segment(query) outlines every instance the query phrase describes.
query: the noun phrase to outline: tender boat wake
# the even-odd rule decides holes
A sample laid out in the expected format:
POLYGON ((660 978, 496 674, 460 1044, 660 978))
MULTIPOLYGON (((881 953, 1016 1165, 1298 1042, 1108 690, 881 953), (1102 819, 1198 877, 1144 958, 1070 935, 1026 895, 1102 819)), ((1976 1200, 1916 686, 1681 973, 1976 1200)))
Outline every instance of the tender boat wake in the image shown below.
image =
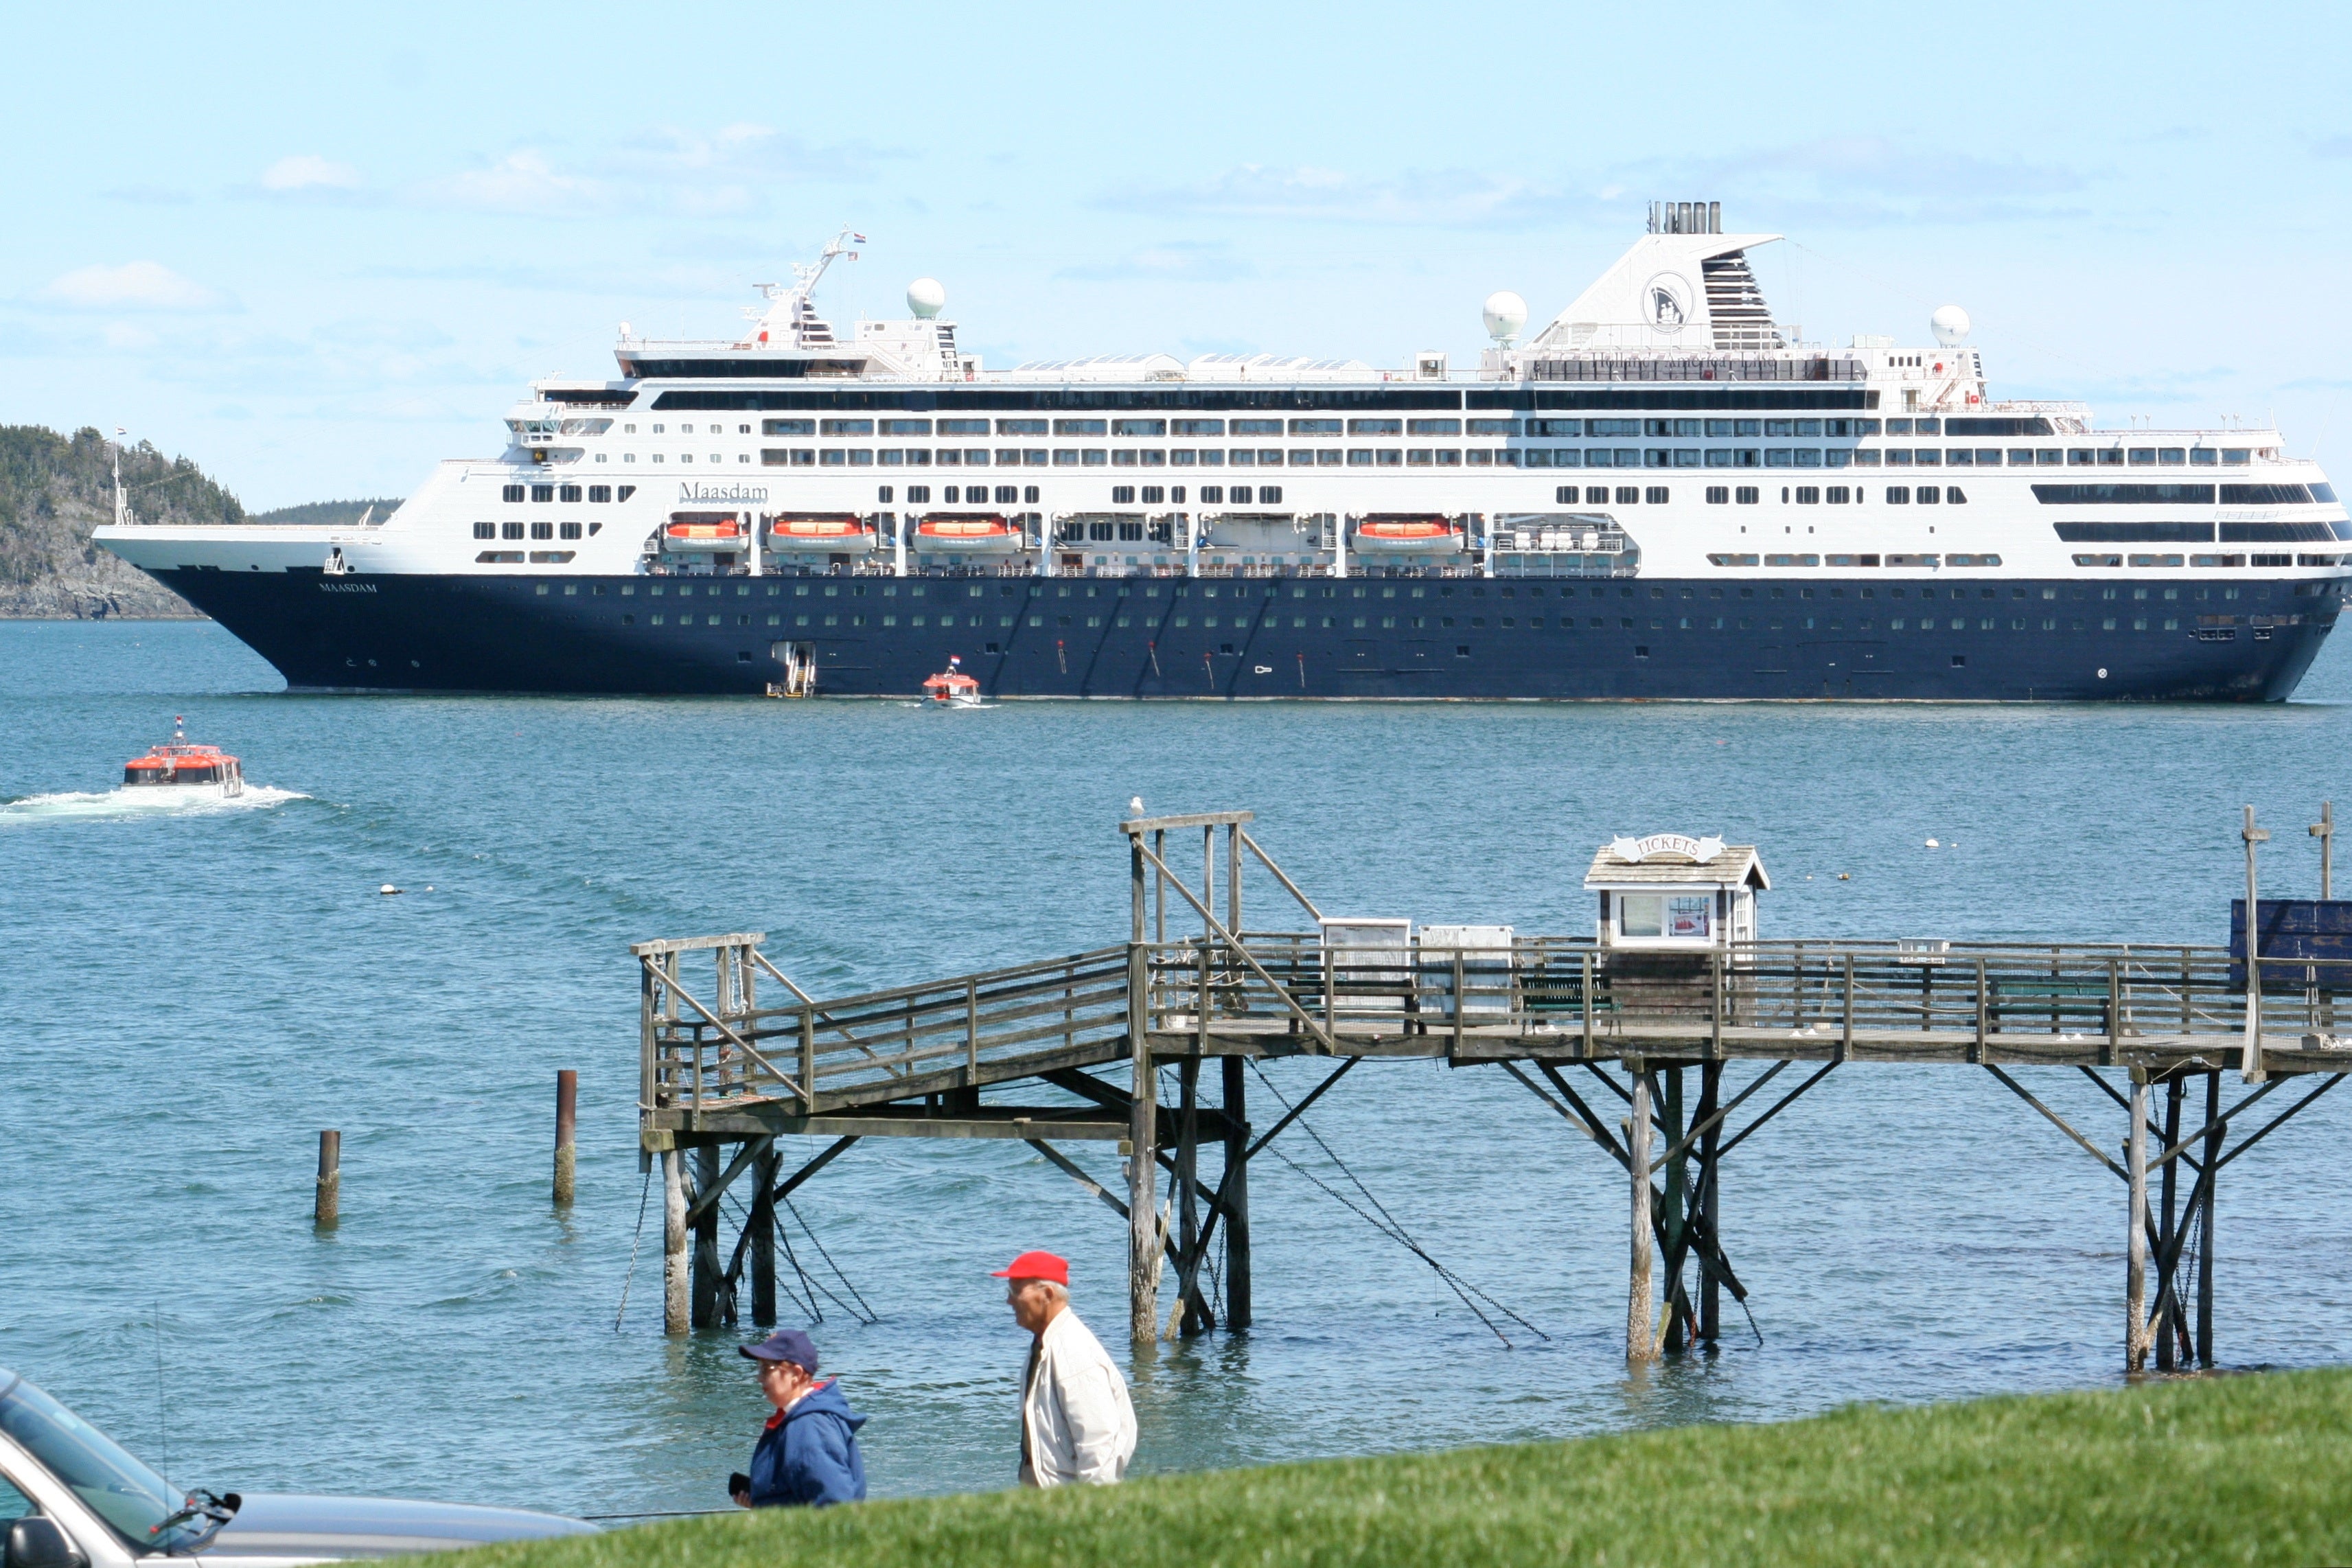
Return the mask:
POLYGON ((215 785, 137 785, 104 792, 70 792, 37 795, 0 802, 0 826, 49 821, 152 817, 162 815, 269 809, 289 802, 312 798, 299 792, 249 784, 236 796, 225 796, 215 785))

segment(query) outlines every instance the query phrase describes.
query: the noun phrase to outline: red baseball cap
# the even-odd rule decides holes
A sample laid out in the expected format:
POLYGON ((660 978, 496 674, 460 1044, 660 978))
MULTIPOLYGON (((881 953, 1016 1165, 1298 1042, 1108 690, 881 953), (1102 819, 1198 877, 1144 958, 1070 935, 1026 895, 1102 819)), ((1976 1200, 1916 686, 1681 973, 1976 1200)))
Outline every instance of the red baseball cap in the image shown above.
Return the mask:
POLYGON ((1050 1252, 1033 1250, 1021 1254, 1004 1268, 994 1272, 991 1277, 1016 1280, 1044 1280, 1067 1287, 1069 1280, 1068 1264, 1066 1259, 1050 1252))

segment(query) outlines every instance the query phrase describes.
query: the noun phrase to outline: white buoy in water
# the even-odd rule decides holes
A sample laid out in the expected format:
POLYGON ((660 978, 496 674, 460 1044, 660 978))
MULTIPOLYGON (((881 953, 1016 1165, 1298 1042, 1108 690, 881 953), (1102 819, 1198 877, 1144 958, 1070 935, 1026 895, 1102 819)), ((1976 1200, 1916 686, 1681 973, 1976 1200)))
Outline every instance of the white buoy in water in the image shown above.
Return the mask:
POLYGON ((380 886, 379 894, 384 896, 391 896, 399 894, 403 890, 389 882, 380 886))
POLYGON ((1931 837, 1926 840, 1925 847, 1933 849, 1940 847, 1937 839, 1931 837))

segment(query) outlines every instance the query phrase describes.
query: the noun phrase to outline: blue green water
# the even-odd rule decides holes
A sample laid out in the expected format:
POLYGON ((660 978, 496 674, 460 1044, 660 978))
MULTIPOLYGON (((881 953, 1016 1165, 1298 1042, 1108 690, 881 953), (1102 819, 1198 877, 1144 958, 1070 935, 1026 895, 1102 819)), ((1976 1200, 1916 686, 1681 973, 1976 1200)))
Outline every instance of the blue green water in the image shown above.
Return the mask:
MULTIPOLYGON (((27 1373, 192 1486, 385 1491, 603 1513, 717 1506, 761 1414, 732 1334, 660 1334, 658 1191, 642 1233, 634 1116, 636 983, 625 944, 649 936, 756 929, 781 967, 822 994, 1116 942, 1128 896, 1115 822, 1136 794, 1155 811, 1251 806, 1267 847, 1328 911, 1589 930, 1582 868, 1611 833, 1675 828, 1757 842, 1772 876, 1766 933, 2221 941, 2240 872, 2237 810, 2251 802, 2273 828, 2264 891, 2313 891, 2319 800, 2352 800, 2352 654, 2328 652, 2294 704, 2264 709, 1024 705, 952 715, 876 703, 285 696, 268 668, 211 625, 0 625, 0 1363, 27 1373), (110 796, 121 764, 178 714, 285 797, 201 811, 143 810, 110 796), (560 1214, 548 1202, 552 1080, 581 1072, 580 1203, 560 1214), (342 1226, 321 1236, 309 1223, 316 1130, 343 1131, 342 1226)), ((1806 1413, 1843 1402, 2100 1384, 2119 1376, 2124 1236, 2122 1186, 1987 1077, 1964 1068, 1849 1068, 1783 1114, 1726 1168, 1725 1235, 1753 1305, 1719 1357, 1628 1377, 1622 1358, 1625 1207, 1619 1170, 1499 1072, 1367 1065, 1312 1112, 1314 1129, 1432 1253, 1548 1334, 1499 1343, 1425 1267, 1273 1158, 1254 1171, 1258 1327, 1147 1353, 1135 1363, 1143 1471, 1806 1413)), ((1123 1226, 1096 1200, 1021 1145, 866 1141, 801 1191, 795 1247, 845 1303, 809 1229, 878 1318, 870 1327, 823 1295, 814 1336, 859 1408, 874 1490, 895 1495, 1008 1484, 1023 1346, 987 1271, 1030 1246, 1073 1258, 1077 1309, 1123 1353, 1123 1226)), ((2220 1205, 2221 1355, 2231 1364, 2315 1364, 2352 1355, 2351 1100, 2327 1100, 2228 1171, 2220 1205)), ((2122 1117, 2079 1076, 2026 1075, 2113 1145, 2122 1117)), ((1286 1138, 1291 1159, 1337 1183, 1314 1143, 1286 1138)), ((1268 1070, 1294 1096, 1318 1073, 1302 1062, 1268 1070)), ((1108 1182, 1116 1161, 1085 1145, 1072 1152, 1108 1182)))

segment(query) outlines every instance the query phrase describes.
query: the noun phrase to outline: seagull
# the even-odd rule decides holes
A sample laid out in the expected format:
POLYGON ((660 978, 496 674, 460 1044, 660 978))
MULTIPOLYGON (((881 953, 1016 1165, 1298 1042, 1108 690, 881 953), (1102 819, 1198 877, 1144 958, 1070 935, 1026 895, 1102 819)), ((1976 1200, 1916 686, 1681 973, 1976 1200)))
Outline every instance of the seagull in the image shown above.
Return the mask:
POLYGON ((1131 817, 1141 817, 1144 814, 1144 803, 1140 795, 1131 797, 1129 806, 1129 813, 1131 817))

